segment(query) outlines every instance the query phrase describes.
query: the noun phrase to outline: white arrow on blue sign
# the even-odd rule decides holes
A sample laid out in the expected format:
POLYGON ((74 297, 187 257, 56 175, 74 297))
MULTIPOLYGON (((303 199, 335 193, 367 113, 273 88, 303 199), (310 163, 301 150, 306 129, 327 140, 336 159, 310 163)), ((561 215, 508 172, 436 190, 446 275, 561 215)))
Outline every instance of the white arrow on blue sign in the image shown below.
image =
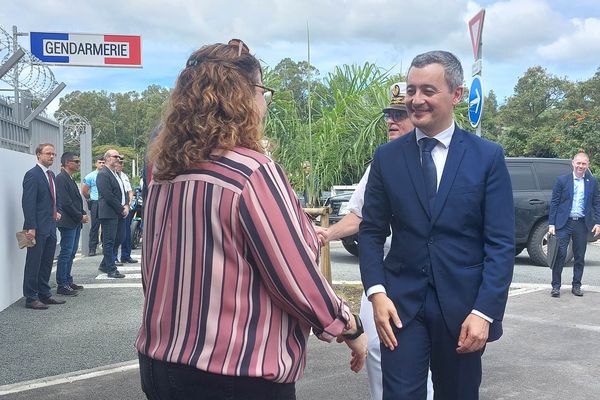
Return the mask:
POLYGON ((478 76, 474 76, 470 89, 469 98, 469 119, 472 127, 475 128, 479 125, 482 115, 484 98, 481 78, 478 76))

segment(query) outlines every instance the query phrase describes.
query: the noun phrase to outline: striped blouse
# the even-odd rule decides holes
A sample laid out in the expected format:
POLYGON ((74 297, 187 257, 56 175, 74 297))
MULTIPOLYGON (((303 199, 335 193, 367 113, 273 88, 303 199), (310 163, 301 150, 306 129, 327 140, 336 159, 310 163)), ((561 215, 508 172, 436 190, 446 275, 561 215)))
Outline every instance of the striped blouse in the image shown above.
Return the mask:
POLYGON ((153 359, 193 366, 201 370, 223 375, 260 377, 280 383, 294 382, 302 377, 306 359, 306 347, 310 328, 321 340, 330 341, 349 325, 350 312, 347 304, 337 297, 318 269, 318 241, 310 221, 302 210, 282 169, 267 156, 245 148, 235 148, 200 164, 170 181, 154 182, 150 185, 144 213, 143 281, 145 296, 143 319, 136 343, 139 352, 153 359))

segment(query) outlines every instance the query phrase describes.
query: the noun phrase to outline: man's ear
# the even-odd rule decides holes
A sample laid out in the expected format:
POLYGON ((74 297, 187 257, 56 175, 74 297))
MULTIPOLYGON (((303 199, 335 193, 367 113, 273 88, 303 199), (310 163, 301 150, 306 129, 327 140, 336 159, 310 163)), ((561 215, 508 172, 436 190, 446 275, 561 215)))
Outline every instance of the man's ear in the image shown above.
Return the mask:
POLYGON ((453 106, 455 106, 463 99, 464 91, 464 87, 461 85, 454 90, 452 102, 453 102, 453 106))

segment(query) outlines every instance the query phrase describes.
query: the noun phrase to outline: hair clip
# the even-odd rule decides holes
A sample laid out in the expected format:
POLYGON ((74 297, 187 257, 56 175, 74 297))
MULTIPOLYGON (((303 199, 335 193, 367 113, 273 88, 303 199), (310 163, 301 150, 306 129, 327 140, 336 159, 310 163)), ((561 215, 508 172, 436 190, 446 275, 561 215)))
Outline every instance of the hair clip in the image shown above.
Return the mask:
POLYGON ((193 67, 195 66, 199 63, 197 59, 188 59, 187 64, 186 62, 186 67, 193 67))

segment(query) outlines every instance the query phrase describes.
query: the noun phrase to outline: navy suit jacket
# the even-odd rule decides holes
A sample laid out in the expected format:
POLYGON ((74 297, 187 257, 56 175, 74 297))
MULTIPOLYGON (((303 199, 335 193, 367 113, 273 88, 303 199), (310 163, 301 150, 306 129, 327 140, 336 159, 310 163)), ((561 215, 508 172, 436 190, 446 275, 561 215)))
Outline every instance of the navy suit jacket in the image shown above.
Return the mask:
MULTIPOLYGON (((98 217, 101 219, 114 219, 123 218, 122 212, 123 210, 121 189, 119 183, 109 168, 106 166, 99 171, 96 179, 96 183, 99 197, 98 202, 98 217)), ((127 194, 125 194, 125 198, 127 201, 127 194)))
MULTIPOLYGON (((553 188, 552 197, 549 212, 549 225, 554 225, 556 229, 560 229, 564 227, 570 215, 573 200, 574 190, 574 184, 573 173, 559 176, 553 188)), ((598 189, 598 180, 587 170, 584 176, 584 214, 586 226, 590 232, 595 224, 600 223, 600 197, 598 189)))
MULTIPOLYGON (((36 235, 56 235, 56 222, 53 217, 53 203, 48 180, 42 168, 37 165, 25 173, 23 181, 22 207, 24 216, 23 230, 36 229, 36 235)), ((57 202, 57 209, 60 207, 57 202)), ((55 173, 51 172, 53 177, 55 173)))
POLYGON ((473 308, 495 320, 490 326, 489 341, 496 340, 501 336, 503 317, 514 266, 514 213, 511 183, 501 146, 455 127, 435 201, 431 210, 428 203, 415 131, 379 147, 375 153, 366 189, 362 223, 359 230, 361 276, 365 290, 378 284, 384 285, 388 296, 395 304, 403 324, 408 324, 422 307, 429 283, 429 273, 433 277, 443 316, 449 330, 457 339, 463 322, 473 308), (392 245, 387 257, 383 261, 383 245, 391 227, 392 231, 392 245))
POLYGON ((67 172, 62 170, 56 178, 55 182, 57 195, 60 201, 60 206, 61 218, 58 223, 58 226, 62 228, 73 229, 82 225, 82 218, 86 213, 83 207, 83 200, 76 183, 67 172))

